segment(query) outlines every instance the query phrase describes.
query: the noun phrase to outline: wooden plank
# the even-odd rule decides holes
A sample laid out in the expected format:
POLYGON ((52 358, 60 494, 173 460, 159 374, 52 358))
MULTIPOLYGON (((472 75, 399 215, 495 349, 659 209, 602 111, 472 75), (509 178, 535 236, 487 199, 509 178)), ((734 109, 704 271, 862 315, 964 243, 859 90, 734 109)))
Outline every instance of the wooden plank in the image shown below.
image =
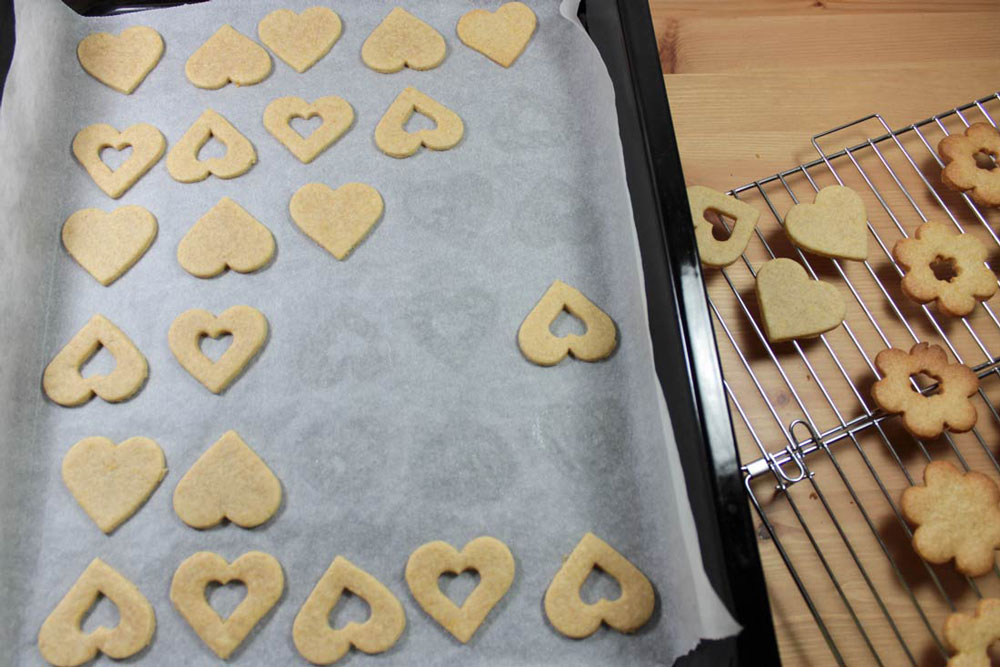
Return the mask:
POLYGON ((1000 22, 1000 3, 994 11, 934 14, 838 15, 703 17, 681 18, 671 25, 662 26, 658 45, 664 73, 698 73, 743 72, 781 69, 796 71, 839 70, 877 66, 883 68, 951 63, 956 72, 971 64, 996 63, 996 27, 1000 22))

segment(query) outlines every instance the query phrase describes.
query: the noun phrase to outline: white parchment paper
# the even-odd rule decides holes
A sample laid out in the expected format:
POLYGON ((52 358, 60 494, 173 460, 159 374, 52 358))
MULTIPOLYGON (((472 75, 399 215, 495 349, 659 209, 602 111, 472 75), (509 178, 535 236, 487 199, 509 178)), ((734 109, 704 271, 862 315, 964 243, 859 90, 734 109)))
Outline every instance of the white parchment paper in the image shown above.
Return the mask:
MULTIPOLYGON (((505 70, 458 42, 454 27, 469 1, 401 3, 444 34, 450 51, 441 67, 379 75, 360 62, 361 43, 389 9, 385 2, 346 0, 330 5, 343 17, 344 33, 327 57, 301 76, 276 58, 271 76, 256 86, 207 91, 187 83, 182 69, 188 56, 224 22, 256 39, 256 22, 276 6, 302 10, 318 0, 228 0, 101 19, 82 19, 55 0, 16 0, 17 49, 0 110, 0 515, 2 519, 0 649, 5 664, 39 664, 35 640, 39 626, 93 557, 100 557, 135 582, 157 610, 157 635, 138 659, 154 664, 216 665, 217 661, 168 602, 170 579, 181 559, 206 549, 231 559, 256 548, 278 557, 286 573, 286 593, 232 659, 238 664, 270 666, 300 662, 289 631, 296 612, 333 557, 342 554, 386 584, 405 605, 409 625, 396 647, 377 658, 353 652, 343 663, 398 665, 550 665, 669 664, 704 637, 724 637, 737 629, 705 579, 675 446, 653 369, 640 264, 624 175, 610 80, 595 48, 575 20, 573 3, 536 0, 539 29, 515 67, 505 70), (177 184, 160 162, 117 203, 104 196, 69 151, 75 132, 92 123, 156 125, 172 146, 206 107, 221 113, 255 144, 260 162, 239 179, 177 184), (646 572, 659 593, 655 618, 634 637, 603 629, 583 642, 565 639, 546 623, 541 602, 546 586, 578 539, 589 529, 608 541, 646 572), (402 578, 406 558, 421 543, 440 538, 458 546, 485 533, 507 542, 518 562, 514 585, 467 646, 459 644, 417 607, 402 578), (253 531, 229 525, 206 531, 189 529, 172 513, 171 494, 184 471, 227 429, 236 429, 284 483, 284 503, 273 521, 253 531), (165 451, 170 472, 146 505, 111 536, 104 536, 77 505, 60 479, 61 456, 77 440, 91 435, 153 437, 165 451), (149 360, 150 380, 135 398, 121 405, 96 400, 73 410, 46 401, 39 385, 43 366, 98 311, 124 330, 149 360), (235 304, 250 304, 267 315, 272 333, 260 356, 223 396, 212 395, 177 365, 167 345, 167 329, 177 314, 194 307, 219 312, 235 304), (615 319, 622 343, 611 359, 594 365, 568 360, 553 369, 523 360, 514 341, 518 325, 557 277, 577 287, 615 319), (229 195, 272 230, 278 246, 275 262, 258 273, 200 280, 184 272, 175 259, 177 244, 190 225, 222 197, 229 195), (112 208, 140 204, 159 218, 159 235, 148 253, 112 287, 102 287, 71 259, 60 244, 61 223, 80 207, 112 208), (339 263, 291 224, 287 202, 298 187, 314 180, 335 187, 352 180, 372 184, 385 198, 385 216, 350 258, 339 263), (374 146, 373 128, 396 94, 411 84, 462 115, 467 133, 456 149, 397 161, 374 146), (266 102, 283 95, 345 97, 358 115, 352 130, 309 166, 298 163, 261 125, 266 102), (91 31, 117 31, 135 23, 155 26, 167 43, 163 60, 131 96, 122 96, 83 73, 75 56, 76 42, 91 31)), ((115 619, 99 608, 86 627, 115 619)), ((227 589, 213 603, 235 605, 227 589)), ((609 593, 605 580, 587 594, 609 593)))

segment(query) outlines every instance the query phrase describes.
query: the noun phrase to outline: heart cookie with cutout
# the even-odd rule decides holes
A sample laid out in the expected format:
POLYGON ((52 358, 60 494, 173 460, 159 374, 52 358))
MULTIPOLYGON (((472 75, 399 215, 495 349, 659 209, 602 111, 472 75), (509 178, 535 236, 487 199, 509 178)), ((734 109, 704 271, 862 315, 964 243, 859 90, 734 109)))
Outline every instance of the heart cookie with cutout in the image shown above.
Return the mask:
POLYGON ((340 18, 334 11, 326 7, 317 6, 306 9, 299 14, 287 9, 278 9, 265 16, 258 24, 258 37, 278 57, 298 72, 304 72, 326 55, 341 35, 342 25, 340 18))
POLYGON ((348 130, 354 122, 355 115, 352 106, 340 97, 332 96, 319 98, 311 104, 299 97, 290 96, 276 99, 266 106, 263 118, 264 127, 297 158, 304 163, 310 163, 348 130), (323 120, 322 124, 305 138, 290 126, 290 121, 294 118, 309 119, 318 116, 323 120))
POLYGON ((272 66, 270 57, 264 48, 227 24, 221 27, 188 58, 185 65, 185 73, 189 81, 199 88, 212 89, 219 89, 230 83, 240 86, 253 85, 265 79, 270 73, 272 66))
POLYGON ((171 583, 170 598, 176 609, 203 641, 222 659, 226 659, 235 651, 258 622, 266 615, 279 599, 284 589, 284 575, 279 563, 272 555, 252 550, 230 563, 213 552, 197 552, 182 562, 175 572, 171 583), (246 596, 224 621, 207 602, 205 591, 208 584, 214 582, 224 585, 232 581, 242 581, 246 587, 246 596))
POLYGON ((194 528, 203 529, 219 524, 225 519, 244 528, 250 528, 263 524, 272 517, 280 505, 282 494, 281 484, 265 463, 242 439, 235 431, 228 431, 195 462, 178 483, 173 496, 173 506, 176 513, 186 524, 194 528))
POLYGON ((400 7, 395 7, 373 31, 365 41, 362 48, 362 60, 369 68, 382 73, 395 73, 406 67, 417 70, 428 70, 438 66, 444 60, 446 53, 446 45, 443 37, 432 27, 400 7))
POLYGON ((221 115, 207 108, 170 150, 166 162, 168 173, 176 180, 183 183, 201 182, 211 174, 226 180, 245 174, 256 162, 257 156, 253 144, 221 115), (217 140, 226 147, 226 152, 222 157, 199 159, 199 152, 211 138, 217 140))
POLYGON ((242 372, 244 368, 263 346, 268 334, 268 321, 261 312, 249 306, 241 305, 231 307, 216 317, 207 310, 195 309, 185 311, 174 320, 168 332, 168 344, 175 357, 184 369, 211 391, 218 394, 225 390, 242 372), (205 337, 218 338, 229 333, 233 340, 221 357, 214 362, 203 353, 200 347, 201 339, 205 337))
POLYGON ((79 42, 77 49, 78 60, 85 71, 99 81, 111 88, 126 95, 131 94, 157 65, 164 50, 163 39, 157 31, 147 26, 134 26, 124 30, 118 35, 107 33, 96 33, 88 35, 79 42))
POLYGON ((802 266, 796 261, 785 258, 776 258, 765 263, 758 271, 756 278, 756 294, 763 326, 769 341, 775 343, 818 336, 839 326, 845 317, 846 311, 843 299, 835 286, 818 280, 811 280, 802 266))
POLYGON ((103 315, 96 314, 88 322, 60 351, 45 368, 42 380, 43 390, 51 400, 61 405, 70 407, 82 404, 90 400, 95 394, 108 402, 118 402, 126 400, 139 391, 148 376, 148 365, 146 359, 127 336, 103 315), (108 375, 93 375, 84 379, 81 372, 81 367, 103 347, 115 358, 115 368, 108 375))
POLYGON ((392 647, 400 637, 406 625, 405 612, 399 600, 377 579, 341 556, 337 556, 318 582, 296 615, 293 626, 293 640, 298 651, 307 660, 314 664, 331 664, 345 655, 353 646, 367 654, 381 653, 392 647), (360 598, 368 605, 370 612, 368 619, 361 623, 352 622, 337 630, 330 627, 329 616, 345 591, 360 598))
POLYGON ((838 185, 825 187, 818 192, 812 204, 802 203, 794 205, 786 215, 784 223, 787 236, 798 247, 821 256, 862 261, 868 257, 868 239, 867 216, 864 204, 860 196, 850 188, 838 185))
POLYGON ((604 541, 588 531, 583 537, 557 573, 545 593, 544 607, 547 618, 560 633, 572 638, 584 638, 594 633, 603 623, 622 633, 634 633, 649 620, 654 609, 655 595, 652 585, 639 569, 604 541), (585 603, 580 596, 580 589, 595 567, 617 580, 621 593, 615 600, 602 599, 592 604, 585 603))
POLYGON ((110 285, 136 263, 150 247, 158 231, 157 219, 143 207, 132 205, 119 208, 109 213, 95 208, 82 209, 69 216, 63 226, 61 236, 64 247, 77 263, 103 285, 110 285))
POLYGON ((374 187, 361 183, 348 183, 334 190, 320 183, 310 183, 301 187, 291 198, 289 206, 291 216, 297 226, 308 236, 339 260, 344 260, 367 235, 382 215, 384 207, 382 197, 374 187))
POLYGON ((744 253, 756 227, 760 212, 752 206, 733 197, 704 186, 694 185, 687 188, 687 194, 692 217, 700 261, 704 267, 723 268, 733 263, 744 253), (709 211, 729 217, 734 220, 729 237, 724 240, 715 239, 713 225, 705 216, 709 211))
POLYGON ((483 536, 470 541, 460 552, 446 542, 434 541, 423 545, 412 553, 406 565, 405 578, 413 596, 423 610, 462 643, 467 643, 492 609, 503 597, 511 586, 515 572, 515 562, 509 548, 497 538, 483 536), (479 575, 480 581, 460 607, 440 591, 438 580, 443 573, 459 574, 474 569, 479 575))
POLYGON ((457 25, 457 33, 460 40, 467 46, 483 54, 496 63, 509 68, 524 51, 537 26, 537 17, 529 7, 521 2, 509 2, 502 5, 494 12, 482 9, 475 9, 462 16, 457 25))
POLYGON ((375 131, 375 143, 387 155, 397 158, 404 158, 413 155, 422 146, 438 151, 447 150, 458 144, 464 133, 464 125, 461 119, 456 113, 414 88, 408 87, 401 92, 387 110, 377 125, 375 131), (427 117, 435 123, 435 128, 409 132, 404 128, 415 111, 427 117))
POLYGON ((274 255, 275 242, 269 229, 257 220, 232 199, 225 197, 197 221, 180 241, 177 252, 178 261, 185 270, 196 277, 209 278, 220 274, 229 269, 242 273, 254 272, 265 266, 274 255))
POLYGON ((517 337, 519 348, 527 359, 541 366, 553 366, 569 355, 581 361, 592 362, 607 358, 617 348, 617 330, 611 318, 577 290, 564 282, 555 280, 520 326, 517 337), (563 310, 581 320, 586 327, 585 334, 557 337, 552 333, 551 326, 563 310))
POLYGON ((160 159, 166 148, 166 141, 158 129, 149 124, 141 123, 131 126, 122 132, 107 124, 95 124, 82 129, 75 135, 72 146, 74 155, 101 190, 114 199, 118 199, 130 188, 160 159), (132 147, 132 154, 113 171, 101 158, 101 151, 108 147, 120 151, 132 147))
POLYGON ((132 582, 96 557, 81 575, 43 623, 38 635, 38 648, 45 660, 54 665, 77 666, 91 661, 99 652, 117 660, 128 658, 143 650, 152 640, 156 625, 154 610, 148 600, 132 582), (81 625, 86 614, 98 600, 101 595, 110 600, 118 610, 119 622, 113 628, 100 627, 89 633, 84 632, 81 625))
POLYGON ((142 506, 157 487, 167 471, 162 449, 153 440, 142 437, 129 438, 116 446, 108 437, 90 437, 77 442, 64 456, 62 464, 62 479, 77 502, 104 533, 109 534, 130 517, 142 506))

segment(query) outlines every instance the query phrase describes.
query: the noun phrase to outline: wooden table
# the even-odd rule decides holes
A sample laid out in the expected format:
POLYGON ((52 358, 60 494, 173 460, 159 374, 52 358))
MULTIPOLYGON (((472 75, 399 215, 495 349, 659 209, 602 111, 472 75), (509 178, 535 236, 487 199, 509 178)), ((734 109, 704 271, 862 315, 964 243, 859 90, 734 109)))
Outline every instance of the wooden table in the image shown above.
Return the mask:
MULTIPOLYGON (((893 129, 1000 90, 999 1, 981 0, 649 0, 686 180, 725 191, 818 157, 809 140, 814 135, 877 111, 893 129)), ((993 458, 1000 458, 1000 418, 991 417, 990 407, 1000 404, 1000 377, 983 380, 984 397, 977 398, 981 442, 969 434, 924 443, 924 450, 901 430, 896 419, 885 422, 884 436, 870 429, 806 460, 814 476, 790 486, 787 493, 775 492, 774 476, 753 487, 847 664, 877 664, 843 599, 848 601, 884 665, 945 663, 927 626, 938 632, 950 610, 948 598, 961 610, 972 611, 978 597, 950 565, 927 567, 913 553, 893 505, 911 481, 919 481, 927 456, 961 462, 1000 480, 993 458), (836 575, 841 591, 832 584, 826 566, 836 575)), ((756 316, 752 271, 770 256, 759 238, 748 249, 749 264, 726 270, 747 308, 746 312, 719 271, 705 272, 709 293, 733 338, 716 326, 725 375, 765 450, 778 451, 785 445, 788 423, 803 416, 796 394, 821 430, 862 415, 874 374, 866 361, 885 346, 883 336, 897 347, 908 347, 915 337, 940 343, 935 321, 970 366, 1000 354, 1000 329, 982 308, 968 321, 986 348, 985 354, 961 322, 921 310, 898 291, 898 277, 886 252, 871 242, 870 272, 860 263, 842 262, 843 276, 829 260, 806 256, 819 277, 843 288, 853 340, 841 328, 826 336, 833 353, 816 341, 802 345, 802 356, 788 343, 773 348, 796 393, 781 378, 750 323, 756 316), (758 393, 732 341, 739 344, 777 414, 776 420, 758 393), (860 387, 856 395, 847 380, 860 387)), ((949 222, 921 175, 940 191, 940 169, 915 135, 902 142, 916 164, 908 165, 900 147, 883 145, 882 157, 868 149, 858 153, 858 166, 841 159, 837 172, 864 197, 871 223, 889 248, 901 235, 897 223, 909 234, 922 222, 919 214, 949 222), (894 174, 913 197, 912 205, 892 178, 894 174), (885 207, 875 196, 864 175, 885 198, 885 207)), ((836 664, 766 529, 757 532, 783 659, 788 666, 836 664)), ((775 254, 796 258, 768 204, 782 217, 793 202, 780 182, 743 196, 763 211, 760 228, 775 254)), ((990 246, 992 268, 1000 268, 1000 249, 985 226, 1000 231, 1000 209, 985 211, 986 226, 957 195, 941 193, 957 222, 990 246)), ((826 138, 825 149, 841 148, 883 131, 874 120, 826 138)), ((734 421, 744 463, 762 456, 744 421, 735 413, 734 421)), ((813 186, 799 173, 787 183, 797 198, 811 201, 813 186)), ((989 575, 974 581, 982 594, 1000 598, 1000 576, 989 575)), ((828 168, 811 170, 818 187, 835 183, 828 168)), ((934 147, 944 133, 932 125, 925 136, 934 147)), ((949 132, 963 129, 954 117, 945 124, 949 132)), ((808 430, 800 424, 795 439, 808 438, 808 430)), ((1000 315, 1000 296, 988 303, 1000 315)), ((1000 123, 1000 102, 992 115, 1000 123)))

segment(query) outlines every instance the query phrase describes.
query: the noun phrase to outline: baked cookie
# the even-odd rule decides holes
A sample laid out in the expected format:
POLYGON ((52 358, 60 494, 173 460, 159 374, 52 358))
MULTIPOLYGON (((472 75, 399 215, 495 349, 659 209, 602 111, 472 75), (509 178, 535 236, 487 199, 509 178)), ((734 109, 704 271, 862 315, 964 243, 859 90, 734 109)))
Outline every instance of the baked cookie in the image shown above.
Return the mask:
POLYGON ((991 206, 1000 206, 1000 170, 997 166, 997 161, 1000 157, 1000 134, 990 123, 980 122, 969 126, 962 135, 950 135, 941 140, 938 146, 938 152, 946 165, 942 173, 942 181, 951 189, 962 192, 968 191, 976 203, 991 206))
POLYGON ((868 238, 867 215, 863 200, 854 190, 843 186, 835 185, 822 188, 817 194, 812 204, 800 203, 793 206, 785 216, 784 226, 787 236, 799 248, 821 256, 861 261, 866 260, 868 255, 868 238))
POLYGON ((950 614, 946 620, 943 631, 945 641, 955 654, 947 663, 947 667, 990 667, 991 661, 988 651, 989 647, 1000 639, 1000 599, 987 598, 979 601, 973 616, 957 612, 950 614))
POLYGON ((92 33, 80 41, 77 48, 78 60, 85 71, 100 82, 117 91, 127 95, 133 92, 158 63, 164 50, 164 43, 159 33, 149 26, 134 26, 125 29, 118 35, 107 33, 92 33))
POLYGON ((481 53, 501 66, 509 68, 524 51, 537 26, 537 17, 529 7, 521 2, 509 2, 502 5, 493 12, 482 9, 474 9, 462 16, 457 25, 457 33, 460 40, 467 46, 481 53))
POLYGON ((732 197, 703 186, 696 185, 687 187, 687 194, 695 230, 695 234, 700 260, 705 267, 721 268, 730 265, 743 254, 754 232, 760 213, 756 208, 732 197), (734 222, 729 237, 722 242, 713 236, 713 224, 706 219, 705 214, 709 211, 732 218, 734 222))
POLYGON ((767 261, 758 271, 756 278, 756 292, 762 323, 768 340, 773 343, 814 337, 838 327, 845 317, 846 309, 843 299, 835 286, 819 280, 811 280, 803 267, 796 261, 785 258, 778 258, 767 261))
POLYGON ((924 484, 907 488, 902 495, 900 503, 901 510, 906 519, 917 527, 913 534, 913 548, 926 562, 942 564, 954 559, 957 571, 972 577, 984 575, 994 567, 994 550, 1000 547, 1000 491, 992 480, 983 474, 972 471, 963 473, 948 461, 932 461, 924 468, 924 484))
POLYGON ((921 225, 912 238, 899 239, 893 249, 893 256, 905 272, 901 282, 901 289, 909 298, 920 304, 936 301, 938 309, 943 313, 956 317, 968 315, 979 301, 985 301, 994 295, 998 289, 997 277, 985 264, 988 255, 986 247, 973 235, 966 233, 958 234, 946 225, 938 222, 930 221, 921 225), (947 280, 937 278, 933 269, 934 263, 948 261, 955 275, 947 280))
POLYGON ((916 437, 929 439, 938 437, 945 428, 954 432, 964 432, 972 429, 977 419, 977 411, 969 399, 979 388, 979 378, 966 365, 949 363, 945 352, 940 346, 923 343, 915 344, 909 352, 891 348, 883 350, 876 355, 875 364, 882 376, 872 387, 872 396, 876 404, 888 414, 901 414, 903 426, 916 437), (920 373, 928 375, 939 383, 936 393, 926 396, 918 392, 911 384, 910 377, 920 373))
POLYGON ((550 286, 519 327, 517 337, 518 345, 523 355, 530 361, 541 366, 551 366, 561 362, 568 354, 581 361, 591 362, 599 361, 610 356, 618 346, 617 329, 612 319, 577 289, 557 279, 550 286), (586 329, 583 334, 574 334, 558 337, 551 332, 551 326, 563 311, 582 321, 586 329))
POLYGON ((594 633, 604 623, 621 633, 634 633, 651 618, 655 603, 655 594, 652 585, 639 569, 609 545, 589 531, 583 537, 552 580, 545 594, 544 607, 547 618, 560 633, 572 638, 584 638, 594 633), (585 603, 580 596, 580 589, 590 574, 596 567, 616 579, 622 592, 615 600, 602 599, 592 604, 585 603))

